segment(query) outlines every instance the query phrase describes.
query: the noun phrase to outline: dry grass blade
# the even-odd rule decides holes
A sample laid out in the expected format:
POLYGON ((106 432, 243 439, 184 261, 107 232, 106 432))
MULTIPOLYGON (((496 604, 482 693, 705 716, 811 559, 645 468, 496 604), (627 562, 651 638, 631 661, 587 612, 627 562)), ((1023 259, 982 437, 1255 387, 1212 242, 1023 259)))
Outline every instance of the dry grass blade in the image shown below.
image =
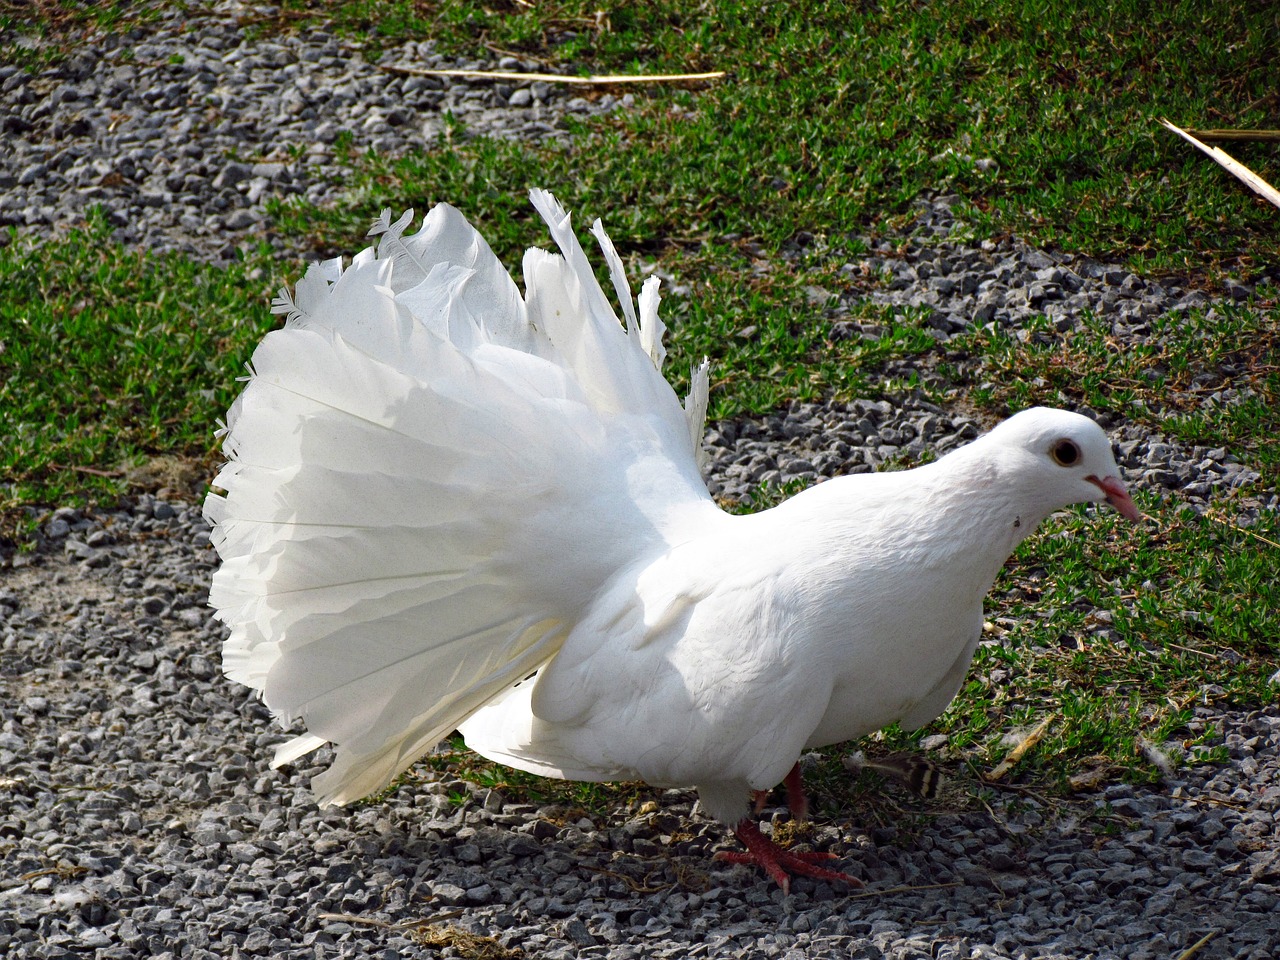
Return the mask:
POLYGON ((1166 119, 1161 119, 1161 124, 1192 144, 1209 156, 1260 195, 1280 209, 1280 192, 1246 166, 1219 148, 1209 146, 1166 119))
POLYGON ((45 876, 56 876, 62 879, 73 879, 89 872, 89 868, 76 865, 60 864, 53 867, 36 870, 19 875, 18 880, 26 882, 45 876))
POLYGON ((518 960, 525 956, 521 950, 504 946, 494 938, 470 933, 451 926, 440 926, 442 921, 462 917, 466 911, 458 910, 440 913, 431 917, 393 923, 376 919, 341 913, 322 913, 317 915, 317 919, 376 927, 394 933, 402 933, 427 946, 453 948, 457 955, 465 960, 518 960))
POLYGON ((521 81, 534 81, 586 85, 680 82, 711 80, 722 78, 726 75, 725 71, 714 71, 702 73, 639 75, 598 75, 582 76, 536 73, 455 69, 425 69, 389 65, 381 67, 386 71, 420 76, 448 76, 521 81))
POLYGON ((1177 960, 1189 960, 1216 935, 1220 931, 1212 930, 1189 948, 1178 956, 1177 960))
POLYGON ((118 477, 123 475, 123 471, 119 470, 104 470, 87 466, 77 465, 51 464, 51 468, 55 470, 64 470, 84 473, 102 477, 118 477))
POLYGON ((1237 141, 1260 142, 1280 142, 1280 130, 1269 130, 1201 129, 1187 128, 1186 133, 1202 141, 1237 141))
POLYGON ((1280 544, 1249 529, 1241 526, 1223 515, 1215 509, 1208 509, 1205 514, 1211 519, 1237 532, 1253 538, 1272 547, 1280 548, 1280 544))
POLYGON ((669 883, 652 883, 651 879, 657 872, 652 872, 646 875, 643 881, 639 881, 623 873, 587 864, 580 864, 580 869, 600 874, 620 881, 635 893, 644 894, 659 893, 670 889, 674 886, 669 883))
POLYGON ((998 780, 1010 771, 1033 746, 1041 740, 1056 717, 1055 713, 1047 717, 1012 749, 1002 762, 995 767, 984 779, 990 781, 998 780))

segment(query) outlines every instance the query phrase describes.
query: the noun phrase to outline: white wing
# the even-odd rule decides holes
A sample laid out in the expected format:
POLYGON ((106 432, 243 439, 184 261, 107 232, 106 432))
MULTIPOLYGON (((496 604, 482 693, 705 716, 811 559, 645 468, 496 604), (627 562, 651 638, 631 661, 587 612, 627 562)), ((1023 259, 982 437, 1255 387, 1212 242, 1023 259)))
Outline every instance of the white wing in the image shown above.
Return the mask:
POLYGON ((783 625, 789 591, 788 556, 762 557, 750 517, 702 517, 697 538, 677 546, 641 569, 623 570, 602 593, 570 635, 560 653, 539 674, 478 711, 461 726, 468 746, 492 759, 539 774, 581 780, 641 779, 655 785, 696 786, 711 814, 732 823, 745 814, 748 789, 774 786, 791 767, 830 699, 831 673, 804 659, 799 634, 783 625))

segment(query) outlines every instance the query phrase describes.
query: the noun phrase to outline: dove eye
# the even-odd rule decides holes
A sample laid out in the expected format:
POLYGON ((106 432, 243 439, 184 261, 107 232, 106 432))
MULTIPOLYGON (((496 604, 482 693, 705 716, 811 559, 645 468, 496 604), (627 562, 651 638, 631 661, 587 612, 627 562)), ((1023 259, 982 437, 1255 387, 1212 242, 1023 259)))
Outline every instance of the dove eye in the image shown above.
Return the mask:
POLYGON ((1051 450, 1052 459, 1060 466, 1068 467, 1077 464, 1081 458, 1081 452, 1079 447, 1074 441, 1067 439, 1061 439, 1055 443, 1051 450))

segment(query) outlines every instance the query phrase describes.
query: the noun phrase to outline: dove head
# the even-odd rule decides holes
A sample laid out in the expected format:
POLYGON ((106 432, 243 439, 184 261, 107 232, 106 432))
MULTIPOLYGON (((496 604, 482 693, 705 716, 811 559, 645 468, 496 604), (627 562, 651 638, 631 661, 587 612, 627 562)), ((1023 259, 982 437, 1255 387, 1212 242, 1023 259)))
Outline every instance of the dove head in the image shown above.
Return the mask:
POLYGON ((1047 513, 1069 504, 1104 500, 1129 520, 1136 521, 1142 517, 1120 477, 1108 437, 1096 423, 1081 415, 1057 409, 1038 407, 1020 412, 997 426, 988 436, 991 442, 1015 451, 1021 482, 1033 488, 1031 492, 1043 503, 1047 513))

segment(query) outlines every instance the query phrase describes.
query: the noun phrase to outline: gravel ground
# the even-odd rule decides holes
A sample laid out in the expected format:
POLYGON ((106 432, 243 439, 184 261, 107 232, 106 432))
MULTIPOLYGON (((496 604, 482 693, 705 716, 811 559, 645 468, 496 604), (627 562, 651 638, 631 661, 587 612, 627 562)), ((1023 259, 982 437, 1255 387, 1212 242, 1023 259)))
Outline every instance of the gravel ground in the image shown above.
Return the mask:
MULTIPOLYGON (((0 955, 25 958, 499 956, 517 947, 526 957, 1173 958, 1212 933, 1196 957, 1275 958, 1280 945, 1280 711, 1197 710, 1193 731, 1227 747, 1230 763, 1177 768, 1157 789, 1115 785, 1067 802, 1014 791, 981 801, 962 771, 939 799, 921 801, 890 785, 871 807, 818 823, 810 839, 869 884, 863 896, 799 878, 786 899, 758 873, 708 860, 732 838, 695 811, 692 794, 672 790, 654 807, 623 803, 602 813, 534 806, 461 781, 416 783, 356 810, 317 810, 305 785, 329 760, 323 750, 309 769, 268 770, 272 747, 285 738, 251 696, 219 675, 220 630, 204 604, 215 559, 197 506, 145 496, 115 510, 46 512, 38 552, 5 558, 0 583, 0 955)), ((0 66, 0 221, 43 232, 77 222, 88 203, 102 203, 126 241, 218 261, 262 229, 264 200, 273 195, 323 196, 342 180, 330 148, 345 128, 358 144, 392 152, 433 140, 449 108, 477 134, 557 138, 565 113, 612 109, 621 101, 586 101, 541 85, 450 84, 389 73, 351 56, 350 43, 314 31, 290 38, 247 40, 230 4, 195 5, 192 14, 152 23, 124 41, 85 41, 67 63, 35 78, 0 66)), ((1033 311, 1070 326, 1085 307, 1112 318, 1118 339, 1142 336, 1151 317, 1208 303, 1206 294, 1141 279, 1120 268, 1027 249, 1015 242, 945 243, 880 243, 848 265, 849 277, 892 276, 859 296, 926 311, 940 340, 975 322, 1017 325, 1033 311)), ((772 417, 715 424, 708 435, 713 490, 741 498, 761 482, 834 475, 961 444, 986 426, 913 397, 900 401, 798 406, 772 417)), ((1129 477, 1146 489, 1175 489, 1194 505, 1257 480, 1249 469, 1216 452, 1110 423, 1129 477)), ((944 238, 956 233, 947 198, 922 203, 917 227, 944 238)), ((830 306, 835 337, 876 333, 852 315, 847 291, 830 306)), ((1236 502, 1242 515, 1280 507, 1275 491, 1250 490, 1236 502)), ((405 65, 447 65, 418 44, 391 57, 405 65)))
POLYGON ((344 149, 392 154, 434 144, 448 128, 446 113, 464 128, 463 134, 539 140, 563 138, 565 116, 604 112, 629 105, 629 96, 585 99, 569 87, 537 82, 449 82, 449 78, 406 75, 395 68, 530 71, 538 68, 509 57, 493 63, 446 60, 424 41, 387 51, 376 66, 365 61, 357 44, 317 29, 286 36, 256 35, 250 25, 258 16, 241 3, 195 2, 183 13, 170 6, 161 19, 120 36, 88 36, 74 44, 74 52, 55 68, 34 76, 13 65, 0 65, 0 226, 48 230, 77 224, 91 205, 102 205, 121 239, 160 251, 181 250, 212 261, 229 258, 241 244, 281 240, 270 232, 265 206, 273 198, 301 197, 321 203, 341 189, 347 175, 333 158, 344 149))

